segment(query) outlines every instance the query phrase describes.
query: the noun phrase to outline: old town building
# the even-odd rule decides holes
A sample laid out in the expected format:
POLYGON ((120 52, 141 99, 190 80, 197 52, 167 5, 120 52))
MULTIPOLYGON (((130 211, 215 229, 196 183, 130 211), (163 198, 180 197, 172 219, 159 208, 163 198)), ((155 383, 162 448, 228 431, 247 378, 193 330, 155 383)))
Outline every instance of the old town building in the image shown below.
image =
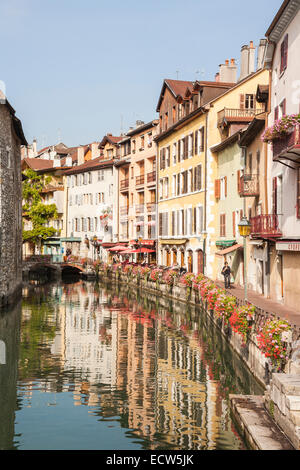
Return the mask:
MULTIPOLYGON (((270 295, 272 299, 279 301, 290 307, 298 308, 300 300, 299 284, 300 280, 300 164, 300 128, 299 124, 289 128, 289 133, 274 137, 270 142, 268 150, 268 159, 270 163, 268 174, 269 195, 268 206, 268 212, 260 217, 257 224, 260 238, 267 241, 269 248, 268 255, 270 262, 270 295)), ((285 0, 273 21, 266 34, 268 41, 268 47, 266 57, 266 65, 270 70, 272 79, 271 80, 270 112, 268 122, 269 127, 284 116, 289 116, 300 113, 299 72, 300 24, 300 0, 285 0)))
POLYGON ((21 153, 21 145, 27 145, 23 132, 21 122, 15 115, 15 111, 11 106, 2 92, 0 90, 0 307, 15 300, 21 289, 22 277, 22 216, 21 212, 22 194, 21 153))
POLYGON ((146 124, 141 121, 137 121, 135 128, 130 130, 119 143, 120 160, 115 164, 118 169, 119 198, 119 240, 128 242, 139 239, 145 246, 145 244, 155 249, 156 235, 156 145, 153 139, 157 132, 158 120, 146 124))

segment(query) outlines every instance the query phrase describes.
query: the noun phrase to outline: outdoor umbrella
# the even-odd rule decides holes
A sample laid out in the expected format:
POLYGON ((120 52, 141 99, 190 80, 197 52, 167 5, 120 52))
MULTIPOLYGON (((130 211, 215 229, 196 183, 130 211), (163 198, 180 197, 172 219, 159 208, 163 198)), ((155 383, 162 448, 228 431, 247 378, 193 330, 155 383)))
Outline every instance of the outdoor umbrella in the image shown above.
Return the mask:
POLYGON ((107 250, 112 252, 116 251, 121 251, 129 249, 127 248, 129 247, 120 246, 117 246, 110 248, 107 250))

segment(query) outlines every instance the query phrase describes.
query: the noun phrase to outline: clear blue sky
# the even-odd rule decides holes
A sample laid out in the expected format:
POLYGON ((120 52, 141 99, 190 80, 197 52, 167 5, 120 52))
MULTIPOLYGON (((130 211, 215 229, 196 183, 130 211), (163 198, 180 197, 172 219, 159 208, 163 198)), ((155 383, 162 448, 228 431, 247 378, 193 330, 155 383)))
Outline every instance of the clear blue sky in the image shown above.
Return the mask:
POLYGON ((22 122, 26 137, 30 142, 36 136, 39 147, 57 143, 59 137, 69 147, 100 140, 107 131, 119 136, 122 121, 124 132, 139 119, 147 122, 156 117, 156 105, 164 78, 178 78, 184 80, 193 80, 197 77, 206 80, 213 80, 219 64, 230 58, 236 58, 239 62, 241 46, 252 40, 257 44, 264 35, 281 4, 281 0, 127 0, 0 0, 0 40, 1 47, 0 80, 5 81, 7 96, 22 122))

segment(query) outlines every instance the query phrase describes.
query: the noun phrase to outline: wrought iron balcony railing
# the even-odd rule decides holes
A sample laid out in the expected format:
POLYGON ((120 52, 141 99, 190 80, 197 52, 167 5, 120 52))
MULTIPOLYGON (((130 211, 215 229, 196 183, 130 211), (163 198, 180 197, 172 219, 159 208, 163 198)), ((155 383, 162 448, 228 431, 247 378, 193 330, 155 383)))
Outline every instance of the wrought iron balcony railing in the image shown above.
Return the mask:
POLYGON ((279 226, 279 219, 277 214, 270 214, 268 215, 261 215, 251 218, 251 237, 278 237, 283 236, 279 226))
POLYGON ((129 179, 123 179, 125 180, 121 180, 120 183, 120 189, 123 190, 128 189, 129 187, 129 179))
POLYGON ((145 181, 145 176, 143 175, 139 175, 141 176, 137 176, 136 179, 136 185, 143 185, 145 181))
POLYGON ((153 171, 147 174, 147 183, 154 182, 156 182, 156 171, 153 171))

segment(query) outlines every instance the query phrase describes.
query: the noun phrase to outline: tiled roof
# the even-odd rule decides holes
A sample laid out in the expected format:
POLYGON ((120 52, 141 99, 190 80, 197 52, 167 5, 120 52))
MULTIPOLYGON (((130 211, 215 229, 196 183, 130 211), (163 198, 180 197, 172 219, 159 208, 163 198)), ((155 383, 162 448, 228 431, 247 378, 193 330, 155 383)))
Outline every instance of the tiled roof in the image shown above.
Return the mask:
POLYGON ((98 148, 100 148, 102 147, 108 142, 112 144, 116 144, 121 141, 124 137, 125 136, 119 136, 105 135, 99 145, 98 148))
POLYGON ((65 175, 69 175, 83 172, 93 170, 100 169, 107 166, 113 166, 114 162, 114 160, 113 159, 109 160, 105 160, 104 161, 102 157, 98 157, 94 159, 87 161, 81 165, 77 166, 75 166, 71 169, 65 171, 64 173, 65 175))
POLYGON ((53 160, 47 160, 36 158, 26 158, 22 160, 22 166, 25 162, 26 163, 28 167, 35 171, 50 169, 54 168, 53 167, 53 160))

